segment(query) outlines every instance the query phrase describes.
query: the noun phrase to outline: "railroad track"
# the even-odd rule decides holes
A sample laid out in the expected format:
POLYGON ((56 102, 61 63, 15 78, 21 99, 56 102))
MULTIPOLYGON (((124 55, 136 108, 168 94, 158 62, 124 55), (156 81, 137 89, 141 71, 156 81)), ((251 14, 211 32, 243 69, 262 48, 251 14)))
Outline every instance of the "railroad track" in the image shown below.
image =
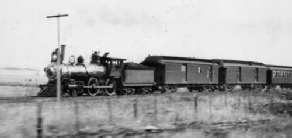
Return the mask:
MULTIPOLYGON (((79 97, 64 96, 61 98, 61 102, 72 101, 79 101, 94 100, 98 100, 115 99, 132 98, 137 98, 150 96, 169 95, 174 94, 172 93, 164 93, 156 92, 152 94, 140 95, 131 95, 113 96, 77 96, 79 97)), ((27 96, 25 97, 0 97, 0 103, 23 103, 40 102, 56 102, 56 97, 43 97, 31 96, 27 96)))

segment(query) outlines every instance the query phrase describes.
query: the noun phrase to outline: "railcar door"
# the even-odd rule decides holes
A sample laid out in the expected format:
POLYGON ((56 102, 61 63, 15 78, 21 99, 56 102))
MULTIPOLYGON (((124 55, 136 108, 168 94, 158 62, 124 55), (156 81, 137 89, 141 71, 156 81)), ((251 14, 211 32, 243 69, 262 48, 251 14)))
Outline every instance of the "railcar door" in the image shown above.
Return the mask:
POLYGON ((267 82, 265 82, 269 85, 273 84, 272 83, 273 71, 271 70, 267 70, 266 75, 267 82))
POLYGON ((225 84, 226 82, 226 68, 222 67, 220 67, 219 70, 219 84, 225 84))

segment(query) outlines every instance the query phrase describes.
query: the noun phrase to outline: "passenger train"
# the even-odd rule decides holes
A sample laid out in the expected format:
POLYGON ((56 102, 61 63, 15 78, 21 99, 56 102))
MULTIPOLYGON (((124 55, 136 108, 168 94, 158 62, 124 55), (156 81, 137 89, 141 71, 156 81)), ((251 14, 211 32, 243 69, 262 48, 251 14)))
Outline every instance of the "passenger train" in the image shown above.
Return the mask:
POLYGON ((78 56, 76 64, 74 55, 70 57, 69 63, 63 63, 65 51, 65 46, 63 45, 60 51, 57 49, 51 53, 51 62, 44 70, 48 79, 48 83, 44 85, 40 85, 41 90, 37 96, 56 96, 56 88, 57 72, 59 69, 61 76, 61 88, 62 94, 68 94, 72 96, 91 95, 89 96, 104 95, 118 95, 141 94, 151 93, 158 90, 162 93, 169 91, 175 92, 177 88, 186 87, 191 91, 195 90, 200 91, 212 91, 216 90, 225 91, 232 90, 235 86, 239 86, 243 89, 258 89, 265 90, 279 86, 283 88, 292 88, 292 67, 286 66, 268 65, 263 63, 251 61, 246 61, 219 59, 203 59, 183 57, 163 56, 148 56, 140 64, 134 63, 125 63, 126 59, 109 57, 107 52, 101 57, 98 52, 92 53, 90 64, 85 64, 82 56, 78 56), (60 58, 61 64, 56 63, 58 58, 60 58), (58 52, 61 52, 60 57, 56 56, 58 52))

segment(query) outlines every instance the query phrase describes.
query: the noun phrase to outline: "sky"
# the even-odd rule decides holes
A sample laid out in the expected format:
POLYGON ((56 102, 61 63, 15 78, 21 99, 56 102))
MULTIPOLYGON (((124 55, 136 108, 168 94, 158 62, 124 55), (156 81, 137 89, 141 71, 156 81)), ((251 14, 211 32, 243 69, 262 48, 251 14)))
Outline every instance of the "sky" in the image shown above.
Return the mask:
POLYGON ((50 54, 57 46, 57 19, 47 19, 46 16, 60 14, 69 14, 69 16, 61 19, 61 44, 66 44, 66 51, 65 62, 67 62, 70 55, 78 56, 82 54, 85 58, 85 62, 89 62, 92 51, 100 51, 101 53, 110 52, 109 56, 123 58, 127 59, 127 61, 140 62, 149 55, 157 55, 191 57, 211 59, 226 59, 245 60, 262 62, 268 64, 272 64, 292 66, 292 56, 291 52, 292 48, 292 0, 45 0, 0 0, 0 67, 11 67, 30 68, 41 70, 50 63, 50 54))

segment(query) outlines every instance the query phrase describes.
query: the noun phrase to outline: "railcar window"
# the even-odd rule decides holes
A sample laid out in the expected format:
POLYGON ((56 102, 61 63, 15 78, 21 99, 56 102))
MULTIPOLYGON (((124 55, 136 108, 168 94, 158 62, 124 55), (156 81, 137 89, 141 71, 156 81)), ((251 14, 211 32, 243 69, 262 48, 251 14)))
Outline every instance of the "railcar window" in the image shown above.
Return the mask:
POLYGON ((112 69, 115 70, 117 65, 117 61, 112 61, 112 69))
POLYGON ((286 78, 286 72, 283 72, 283 78, 286 78))
POLYGON ((286 73, 285 72, 285 71, 282 72, 283 76, 284 78, 286 73))
POLYGON ((240 83, 242 80, 242 68, 240 67, 238 67, 237 74, 237 79, 240 83))
POLYGON ((258 82, 259 80, 259 68, 256 68, 255 71, 255 81, 258 82))
POLYGON ((187 66, 188 65, 184 64, 181 66, 181 70, 184 74, 184 78, 183 81, 187 81, 187 66))
POLYGON ((273 72, 273 76, 275 79, 276 75, 276 72, 274 70, 273 72))
POLYGON ((210 66, 209 69, 209 77, 211 83, 213 80, 213 66, 210 66))
POLYGON ((186 72, 186 65, 182 65, 181 67, 181 71, 184 72, 186 72))
POLYGON ((242 79, 242 69, 243 68, 239 67, 239 80, 241 83, 242 79))
POLYGON ((201 74, 201 67, 198 67, 198 73, 201 74))

